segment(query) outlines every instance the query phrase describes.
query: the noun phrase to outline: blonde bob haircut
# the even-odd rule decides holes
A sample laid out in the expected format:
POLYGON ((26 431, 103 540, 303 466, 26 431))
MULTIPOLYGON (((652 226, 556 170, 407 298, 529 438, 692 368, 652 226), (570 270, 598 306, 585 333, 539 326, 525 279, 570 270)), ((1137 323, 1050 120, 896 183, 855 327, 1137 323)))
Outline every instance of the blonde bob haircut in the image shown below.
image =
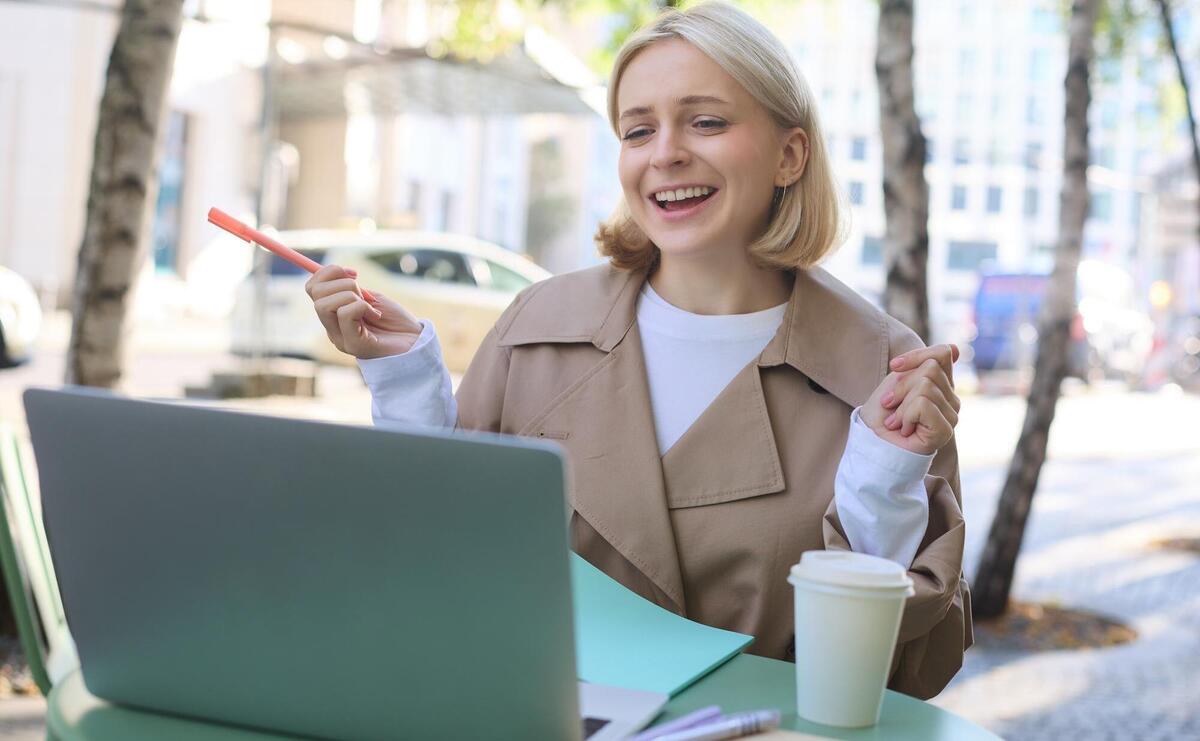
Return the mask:
MULTIPOLYGON (((625 68, 640 51, 662 40, 682 38, 713 60, 763 106, 780 129, 801 128, 808 134, 809 154, 805 168, 798 181, 775 189, 770 218, 764 233, 747 249, 760 265, 780 269, 804 269, 816 264, 844 240, 841 206, 810 87, 794 64, 783 44, 763 25, 743 11, 723 2, 706 2, 685 10, 668 9, 629 38, 616 56, 607 93, 607 108, 611 125, 619 138, 617 92, 625 68)), ((624 197, 616 210, 599 228, 595 238, 601 254, 609 258, 616 267, 633 270, 649 268, 657 262, 660 251, 634 221, 624 197)))

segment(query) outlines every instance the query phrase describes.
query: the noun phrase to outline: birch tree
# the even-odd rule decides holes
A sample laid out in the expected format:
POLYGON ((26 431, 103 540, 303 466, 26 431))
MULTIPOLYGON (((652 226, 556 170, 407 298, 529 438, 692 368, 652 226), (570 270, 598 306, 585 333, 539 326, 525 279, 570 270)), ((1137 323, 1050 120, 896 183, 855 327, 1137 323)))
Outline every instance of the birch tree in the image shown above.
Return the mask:
POLYGON ((915 108, 913 65, 913 0, 880 0, 875 65, 879 93, 880 127, 883 155, 883 189, 886 224, 885 250, 886 282, 884 297, 884 309, 911 328, 927 343, 931 341, 927 284, 929 190, 924 171, 927 145, 915 108))
MULTIPOLYGON (((1167 49, 1173 58, 1179 82, 1182 88, 1194 171, 1198 184, 1200 184, 1200 132, 1197 128, 1196 116, 1192 102, 1188 77, 1181 53, 1179 49, 1171 18, 1170 3, 1166 0, 1156 0, 1167 49)), ((1197 243, 1200 244, 1200 219, 1197 220, 1197 243)), ((1200 198, 1196 204, 1200 208, 1200 198)))
POLYGON ((147 218, 155 173, 155 153, 182 17, 183 0, 126 0, 107 68, 96 131, 84 233, 79 253, 72 303, 72 326, 66 361, 66 383, 113 388, 122 376, 125 326, 130 293, 145 252, 147 218))
POLYGON ((1022 430, 1011 460, 972 589, 973 614, 979 618, 997 617, 1007 608, 1017 559, 1037 484, 1046 455, 1049 433, 1061 387, 1067 369, 1071 322, 1075 312, 1076 277, 1089 201, 1086 169, 1088 165, 1088 110, 1091 96, 1090 71, 1095 53, 1094 36, 1100 0, 1072 0, 1068 30, 1069 42, 1065 90, 1063 169, 1058 238, 1053 271, 1039 317, 1039 337, 1034 373, 1022 430))

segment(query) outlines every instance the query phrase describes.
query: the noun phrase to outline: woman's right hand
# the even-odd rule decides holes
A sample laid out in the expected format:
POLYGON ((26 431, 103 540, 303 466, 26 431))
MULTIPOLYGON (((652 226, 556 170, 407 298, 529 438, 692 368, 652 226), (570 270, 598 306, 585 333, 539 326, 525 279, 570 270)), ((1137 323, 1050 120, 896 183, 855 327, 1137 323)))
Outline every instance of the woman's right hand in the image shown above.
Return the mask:
POLYGON ((421 323, 399 304, 373 291, 374 304, 365 300, 356 282, 357 272, 335 265, 327 265, 318 270, 304 285, 313 302, 315 311, 333 345, 341 351, 361 359, 377 358, 407 352, 415 343, 421 332, 421 323))

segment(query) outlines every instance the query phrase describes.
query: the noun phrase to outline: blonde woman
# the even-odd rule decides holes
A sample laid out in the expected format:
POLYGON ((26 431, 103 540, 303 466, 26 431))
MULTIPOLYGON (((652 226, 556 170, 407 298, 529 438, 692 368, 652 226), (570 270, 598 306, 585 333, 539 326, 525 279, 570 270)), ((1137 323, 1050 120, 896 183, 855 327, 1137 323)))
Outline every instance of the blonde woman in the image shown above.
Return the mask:
POLYGON ((495 324, 453 396, 433 328, 384 296, 366 303, 350 271, 327 265, 307 285, 317 313, 336 347, 357 357, 372 392, 374 418, 550 438, 562 443, 569 460, 570 537, 575 551, 638 594, 691 619, 753 635, 752 653, 790 659, 794 644, 789 568, 807 549, 850 549, 890 558, 907 567, 917 586, 904 614, 890 687, 924 698, 937 694, 957 671, 970 640, 969 596, 961 572, 964 527, 953 433, 959 405, 952 383, 953 346, 923 347, 917 337, 816 266, 839 240, 839 205, 811 92, 778 39, 744 12, 722 3, 665 13, 630 39, 615 60, 607 110, 621 145, 618 170, 625 201, 596 237, 608 264, 548 279, 524 291, 495 324))

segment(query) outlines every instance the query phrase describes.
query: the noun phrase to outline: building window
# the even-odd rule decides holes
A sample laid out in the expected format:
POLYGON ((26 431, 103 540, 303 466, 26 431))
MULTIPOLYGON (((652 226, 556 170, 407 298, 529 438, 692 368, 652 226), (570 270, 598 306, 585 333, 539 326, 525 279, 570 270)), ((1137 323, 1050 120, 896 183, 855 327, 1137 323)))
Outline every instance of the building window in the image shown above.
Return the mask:
POLYGON ((1119 122, 1119 117, 1120 113, 1118 104, 1115 100, 1108 99, 1103 102, 1100 107, 1100 118, 1101 126, 1106 129, 1117 129, 1119 122))
POLYGON ((1112 198, 1112 192, 1105 190, 1093 191, 1090 195, 1089 214, 1089 218, 1097 221, 1108 222, 1112 221, 1112 211, 1113 207, 1112 198))
POLYGON ((949 241, 947 268, 952 270, 969 271, 977 271, 986 261, 995 260, 997 253, 997 244, 993 242, 971 241, 949 241))
POLYGON ((883 241, 880 237, 865 236, 863 240, 861 259, 862 265, 867 266, 881 265, 883 262, 883 241))
POLYGON ((158 190, 154 210, 152 234, 152 252, 154 266, 157 272, 174 273, 179 272, 179 246, 186 165, 186 154, 188 119, 185 114, 173 111, 167 118, 163 141, 163 154, 158 170, 158 190))
POLYGON ((1090 163, 1102 167, 1112 169, 1115 165, 1115 149, 1111 146, 1093 146, 1090 152, 1090 163))
POLYGON ((415 213, 419 213, 421 205, 422 185, 420 181, 416 180, 411 180, 408 185, 408 211, 415 213))
POLYGON ((1007 53, 1003 49, 998 49, 994 52, 993 61, 993 76, 997 78, 1003 79, 1007 77, 1009 72, 1009 58, 1007 53))
POLYGON ((866 159, 866 154, 867 142, 865 137, 855 137, 852 141, 852 149, 851 156, 853 160, 861 161, 866 159))
POLYGON ((1044 118, 1044 106, 1041 100, 1034 96, 1028 96, 1026 103, 1026 124, 1033 126, 1042 125, 1044 118))
POLYGON ((1033 187, 1026 187, 1024 193, 1024 207, 1023 205, 1024 216, 1028 218, 1033 218, 1037 216, 1039 212, 1039 194, 1037 188, 1033 187))
POLYGON ((858 181, 852 181, 849 185, 850 202, 854 205, 863 205, 864 201, 864 186, 862 182, 858 181))
POLYGON ((441 231, 449 231, 453 228, 454 206, 454 193, 448 190, 442 192, 440 213, 441 219, 441 231))
POLYGON ((1035 83, 1048 82, 1050 78, 1050 69, 1051 57, 1049 49, 1045 48, 1039 48, 1031 51, 1029 61, 1029 81, 1035 83))
POLYGON ((972 119, 975 111, 975 100, 973 95, 963 93, 956 96, 956 120, 961 123, 972 119))
POLYGON ((975 49, 971 48, 967 49, 961 49, 959 53, 959 75, 964 78, 974 78, 977 74, 977 68, 978 56, 975 49))
POLYGON ((1024 162, 1026 169, 1031 170, 1038 170, 1040 167, 1040 162, 1042 154, 1042 144, 1039 142, 1026 142, 1024 162))
POLYGON ((961 211, 967 209, 967 190, 965 186, 961 185, 954 185, 952 189, 951 208, 957 211, 961 211))
POLYGON ((996 167, 1001 164, 1003 155, 1000 142, 994 139, 988 142, 987 158, 987 162, 990 167, 996 167))
POLYGON ((1002 208, 1002 188, 998 186, 989 186, 987 190, 987 209, 988 213, 999 213, 1002 208))
POLYGON ((967 139, 963 138, 959 138, 954 140, 954 163, 957 165, 964 165, 968 164, 970 160, 969 153, 969 143, 967 139))

